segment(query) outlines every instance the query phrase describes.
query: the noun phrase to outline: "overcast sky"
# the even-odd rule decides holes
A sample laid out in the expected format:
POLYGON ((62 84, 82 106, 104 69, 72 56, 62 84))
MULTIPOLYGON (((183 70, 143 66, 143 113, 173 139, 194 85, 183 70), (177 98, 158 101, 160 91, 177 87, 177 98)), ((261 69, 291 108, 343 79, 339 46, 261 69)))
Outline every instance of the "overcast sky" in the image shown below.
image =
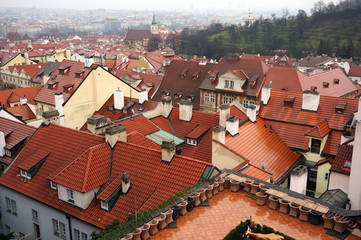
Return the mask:
MULTIPOLYGON (((60 0, 56 1, 52 0, 0 0, 0 7, 21 7, 54 8, 85 9, 95 9, 102 8, 106 9, 123 10, 135 9, 144 10, 150 10, 154 11, 161 10, 184 10, 188 9, 193 10, 215 10, 219 9, 224 10, 238 10, 242 12, 248 11, 249 8, 253 12, 267 12, 278 11, 282 9, 289 9, 291 12, 295 12, 299 9, 303 9, 309 12, 313 5, 318 0, 235 0, 179 0, 175 1, 171 0, 132 0, 128 1, 120 0, 60 0)), ((325 3, 332 1, 336 4, 340 1, 338 0, 324 0, 325 3)))

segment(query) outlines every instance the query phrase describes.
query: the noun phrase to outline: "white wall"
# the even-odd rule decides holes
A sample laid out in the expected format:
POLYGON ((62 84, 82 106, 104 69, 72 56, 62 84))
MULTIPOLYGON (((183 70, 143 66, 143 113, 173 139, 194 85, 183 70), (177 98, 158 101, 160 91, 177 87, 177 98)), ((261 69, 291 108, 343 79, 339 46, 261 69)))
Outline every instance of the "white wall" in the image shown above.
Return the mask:
MULTIPOLYGON (((98 191, 100 187, 98 187, 85 193, 83 193, 73 190, 74 195, 74 203, 69 203, 72 204, 73 204, 83 209, 86 209, 94 198, 95 194, 93 193, 98 191)), ((67 189, 70 189, 66 187, 58 184, 58 198, 66 202, 68 202, 67 189)))
POLYGON ((335 189, 340 189, 346 193, 348 194, 349 176, 335 172, 330 172, 330 176, 328 189, 330 190, 335 189))

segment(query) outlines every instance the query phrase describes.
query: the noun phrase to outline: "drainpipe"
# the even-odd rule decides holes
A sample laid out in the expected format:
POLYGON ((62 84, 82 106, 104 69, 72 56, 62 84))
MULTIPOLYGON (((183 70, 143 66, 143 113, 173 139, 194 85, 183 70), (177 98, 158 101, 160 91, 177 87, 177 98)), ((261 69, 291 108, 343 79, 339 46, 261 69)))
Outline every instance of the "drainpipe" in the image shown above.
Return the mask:
POLYGON ((72 233, 71 219, 70 215, 66 214, 66 217, 68 221, 69 232, 70 240, 73 240, 72 233))

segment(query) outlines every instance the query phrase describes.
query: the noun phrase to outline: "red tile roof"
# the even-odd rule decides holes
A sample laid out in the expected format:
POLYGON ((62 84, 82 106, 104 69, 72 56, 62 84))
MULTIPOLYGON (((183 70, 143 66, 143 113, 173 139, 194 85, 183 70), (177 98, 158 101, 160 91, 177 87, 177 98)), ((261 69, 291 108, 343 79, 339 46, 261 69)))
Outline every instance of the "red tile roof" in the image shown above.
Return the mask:
POLYGON ((321 122, 316 126, 308 132, 304 134, 307 136, 319 138, 322 138, 328 134, 331 130, 328 126, 327 120, 325 120, 321 122))
POLYGON ((34 87, 22 88, 6 90, 0 91, 0 101, 1 105, 5 104, 5 107, 9 107, 11 105, 8 103, 12 102, 19 102, 21 97, 25 96, 27 98, 27 102, 34 105, 35 104, 34 99, 35 97, 41 89, 43 87, 39 86, 34 87))
POLYGON ((351 167, 350 167, 346 166, 346 162, 348 162, 350 166, 351 166, 352 161, 353 145, 345 144, 339 146, 338 150, 333 163, 330 169, 330 171, 332 171, 347 175, 351 175, 350 174, 351 167))
POLYGON ((298 153, 291 151, 287 145, 279 138, 275 132, 270 130, 269 125, 267 125, 265 121, 258 117, 255 123, 248 121, 239 128, 239 134, 234 137, 227 135, 225 145, 242 156, 255 166, 260 167, 263 161, 267 166, 266 171, 273 175, 274 180, 276 181, 282 177, 292 166, 298 160, 301 155, 298 153))
POLYGON ((128 30, 128 31, 124 39, 124 41, 143 41, 145 39, 149 39, 154 36, 155 37, 158 35, 154 35, 148 30, 128 30))
POLYGON ((38 149, 32 153, 25 159, 17 165, 17 167, 23 170, 27 171, 29 170, 45 158, 49 155, 49 152, 44 149, 38 149))
POLYGON ((135 131, 134 132, 128 133, 127 136, 127 142, 139 145, 145 147, 157 150, 162 150, 161 145, 160 145, 147 137, 135 131))
POLYGON ((6 109, 6 110, 14 115, 23 117, 22 118, 22 121, 26 121, 28 120, 35 119, 36 117, 36 116, 33 112, 28 105, 18 105, 16 106, 10 107, 6 109))
POLYGON ((122 222, 126 221, 129 212, 142 211, 152 209, 176 193, 198 182, 208 164, 188 158, 176 155, 169 165, 161 163, 161 151, 139 146, 131 143, 119 142, 115 145, 112 161, 112 168, 108 179, 108 169, 111 157, 109 144, 104 143, 103 137, 65 128, 52 124, 47 127, 41 128, 37 131, 13 164, 0 180, 0 184, 19 192, 27 196, 57 209, 100 228, 117 218, 122 222), (106 181, 101 187, 97 200, 92 202, 86 210, 81 210, 58 200, 58 193, 50 189, 49 178, 70 188, 85 191, 94 187, 106 181), (35 176, 28 182, 21 181, 22 177, 18 176, 19 171, 18 164, 24 160, 37 149, 46 150, 51 153, 35 176), (110 212, 100 209, 99 200, 108 198, 120 184, 119 177, 126 171, 130 174, 131 189, 126 196, 121 195, 110 212))
MULTIPOLYGON (((37 129, 33 127, 22 123, 17 122, 1 117, 0 118, 0 131, 4 132, 6 145, 5 146, 6 149, 10 149, 12 148, 24 140, 27 141, 33 134, 36 130, 37 129)), ((22 148, 24 146, 25 142, 23 142, 23 143, 16 152, 13 152, 11 158, 2 157, 4 158, 0 157, 0 161, 5 162, 3 163, 9 164, 12 160, 22 148)))
POLYGON ((194 128, 191 132, 184 137, 188 138, 197 139, 207 131, 210 127, 211 126, 203 125, 198 125, 195 129, 194 128))
POLYGON ((13 66, 9 66, 9 68, 11 71, 12 72, 16 69, 20 74, 23 69, 25 71, 26 75, 28 75, 32 78, 34 78, 40 70, 45 63, 41 63, 39 64, 27 65, 13 66))
POLYGON ((348 73, 348 77, 349 76, 361 77, 361 66, 356 64, 357 63, 351 62, 350 65, 350 69, 348 73))
POLYGON ((242 173, 247 175, 250 176, 254 177, 261 180, 266 181, 270 180, 270 179, 273 175, 269 172, 263 169, 258 167, 251 164, 249 164, 249 167, 248 167, 243 170, 242 169, 242 173))
POLYGON ((275 67, 271 67, 273 68, 270 68, 267 74, 265 84, 267 84, 271 86, 273 90, 283 90, 295 92, 302 92, 301 80, 299 79, 308 78, 308 76, 295 68, 275 67))
POLYGON ((127 132, 131 132, 136 131, 144 135, 146 135, 154 132, 159 130, 159 127, 158 127, 153 123, 142 115, 140 115, 133 117, 118 121, 114 124, 122 124, 126 126, 127 132))
POLYGON ((62 92, 64 97, 65 102, 80 84, 82 82, 89 71, 90 70, 86 69, 84 63, 67 60, 63 60, 58 66, 57 68, 51 76, 47 83, 42 88, 35 98, 35 101, 46 103, 50 105, 55 105, 55 99, 54 97, 56 92, 62 92), (71 84, 69 85, 73 85, 71 90, 67 92, 64 92, 63 86, 71 84), (84 71, 84 74, 79 78, 75 78, 75 73, 81 72, 84 71), (62 75, 59 74, 59 69, 64 69, 67 68, 69 69, 62 75), (49 89, 49 84, 56 84, 53 89, 49 89))

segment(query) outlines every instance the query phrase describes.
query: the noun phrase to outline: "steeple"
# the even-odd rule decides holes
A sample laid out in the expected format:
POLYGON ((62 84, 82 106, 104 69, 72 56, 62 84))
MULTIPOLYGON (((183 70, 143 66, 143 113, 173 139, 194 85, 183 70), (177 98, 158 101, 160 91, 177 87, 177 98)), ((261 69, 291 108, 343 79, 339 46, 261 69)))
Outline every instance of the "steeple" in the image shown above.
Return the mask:
POLYGON ((155 14, 153 14, 153 18, 152 25, 156 25, 157 24, 155 18, 155 14))
POLYGON ((158 34, 158 26, 155 19, 155 14, 153 14, 153 20, 151 26, 151 33, 154 34, 158 34))

